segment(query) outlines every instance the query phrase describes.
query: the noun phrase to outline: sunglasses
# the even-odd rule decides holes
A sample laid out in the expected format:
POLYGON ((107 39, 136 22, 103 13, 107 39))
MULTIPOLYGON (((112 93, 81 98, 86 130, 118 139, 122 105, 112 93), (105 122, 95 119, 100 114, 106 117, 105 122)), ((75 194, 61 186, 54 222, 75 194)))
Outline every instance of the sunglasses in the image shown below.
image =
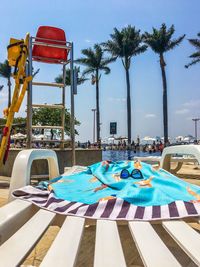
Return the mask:
POLYGON ((120 178, 122 179, 126 179, 130 177, 132 177, 134 179, 143 179, 143 176, 140 170, 139 169, 135 169, 130 173, 127 169, 123 169, 120 174, 120 178))

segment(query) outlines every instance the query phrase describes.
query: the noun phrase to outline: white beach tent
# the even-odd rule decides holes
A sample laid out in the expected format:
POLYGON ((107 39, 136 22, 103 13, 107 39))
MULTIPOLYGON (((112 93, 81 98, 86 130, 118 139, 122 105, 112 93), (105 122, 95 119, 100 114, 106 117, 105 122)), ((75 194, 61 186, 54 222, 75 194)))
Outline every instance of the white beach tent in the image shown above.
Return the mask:
POLYGON ((143 144, 152 144, 155 140, 156 142, 156 139, 148 136, 145 137, 141 140, 143 144))
POLYGON ((184 137, 183 141, 188 142, 189 143, 194 142, 195 139, 196 138, 191 135, 188 135, 184 137))
POLYGON ((184 137, 182 136, 178 136, 174 139, 177 141, 183 141, 184 137))

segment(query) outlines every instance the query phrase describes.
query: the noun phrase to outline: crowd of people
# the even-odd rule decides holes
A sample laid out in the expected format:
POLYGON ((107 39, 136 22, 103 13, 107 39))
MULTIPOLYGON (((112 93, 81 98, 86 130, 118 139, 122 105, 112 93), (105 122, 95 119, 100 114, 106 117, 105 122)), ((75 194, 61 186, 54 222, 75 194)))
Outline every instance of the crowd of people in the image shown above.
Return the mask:
POLYGON ((131 150, 135 152, 133 153, 136 153, 140 151, 144 152, 153 153, 158 152, 162 152, 164 146, 162 142, 163 141, 155 142, 151 143, 153 144, 143 144, 132 142, 130 148, 127 144, 126 141, 120 142, 119 140, 118 144, 111 144, 105 147, 105 149, 112 150, 126 150, 130 149, 131 150))
POLYGON ((95 143, 91 143, 88 139, 88 141, 84 143, 80 143, 78 140, 77 146, 78 148, 93 149, 113 150, 131 150, 135 153, 139 152, 139 151, 151 153, 160 152, 162 153, 164 146, 162 142, 163 141, 153 141, 153 143, 151 144, 141 144, 139 138, 137 138, 136 142, 134 141, 132 141, 130 146, 128 146, 128 144, 126 140, 119 140, 117 144, 115 143, 105 144, 95 143))

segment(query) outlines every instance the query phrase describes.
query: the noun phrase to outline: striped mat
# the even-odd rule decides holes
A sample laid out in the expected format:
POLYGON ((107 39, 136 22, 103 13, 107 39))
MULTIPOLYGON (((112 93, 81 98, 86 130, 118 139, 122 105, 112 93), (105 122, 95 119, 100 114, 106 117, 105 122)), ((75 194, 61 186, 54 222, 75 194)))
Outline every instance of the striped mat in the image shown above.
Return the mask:
POLYGON ((29 201, 41 208, 46 209, 59 214, 66 215, 71 215, 95 219, 122 220, 142 220, 147 221, 169 219, 174 219, 195 216, 200 216, 200 202, 192 203, 193 202, 176 201, 171 203, 167 205, 157 206, 150 206, 144 207, 140 206, 136 206, 118 198, 99 202, 94 204, 85 204, 78 202, 71 202, 64 200, 55 198, 52 192, 43 191, 31 186, 27 186, 13 192, 13 194, 15 197, 29 201))

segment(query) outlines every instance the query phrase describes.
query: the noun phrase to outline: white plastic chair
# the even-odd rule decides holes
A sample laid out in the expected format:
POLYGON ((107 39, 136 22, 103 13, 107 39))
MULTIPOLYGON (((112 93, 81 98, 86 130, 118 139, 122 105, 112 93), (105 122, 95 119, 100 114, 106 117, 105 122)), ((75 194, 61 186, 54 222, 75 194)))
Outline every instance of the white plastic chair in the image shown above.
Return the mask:
POLYGON ((185 163, 196 163, 200 164, 200 156, 199 158, 200 152, 200 145, 178 145, 174 146, 166 147, 163 151, 162 156, 149 156, 145 157, 135 156, 134 159, 146 162, 154 163, 159 164, 161 168, 165 169, 174 173, 177 173, 181 168, 184 162, 185 163), (171 166, 171 162, 173 162, 177 163, 177 166, 173 169, 171 169, 170 164, 171 166))

